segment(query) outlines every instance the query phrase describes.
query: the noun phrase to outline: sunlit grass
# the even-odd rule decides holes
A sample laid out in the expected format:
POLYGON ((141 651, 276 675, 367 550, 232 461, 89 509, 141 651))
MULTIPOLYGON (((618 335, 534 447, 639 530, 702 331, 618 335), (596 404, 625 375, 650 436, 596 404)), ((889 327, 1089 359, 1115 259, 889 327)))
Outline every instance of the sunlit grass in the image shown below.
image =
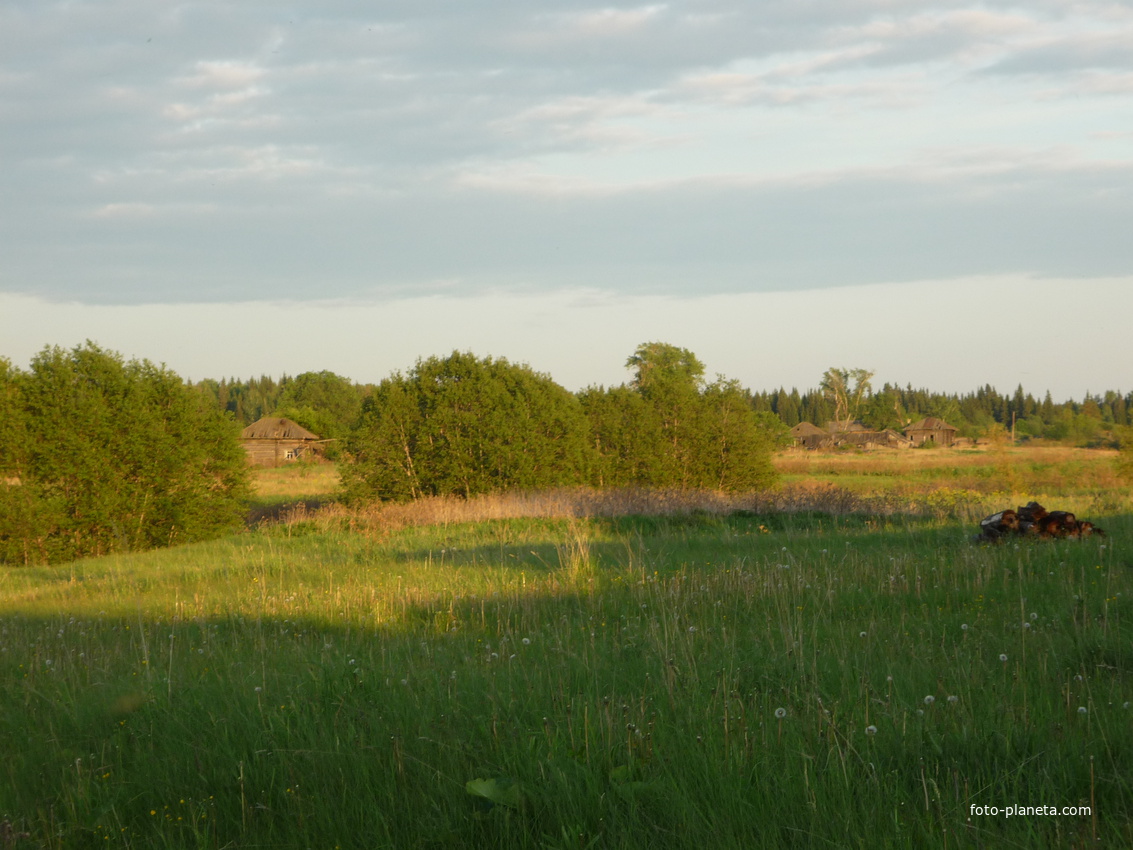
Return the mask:
POLYGON ((413 525, 350 524, 350 517, 301 518, 212 543, 0 574, 0 813, 31 847, 823 847, 1130 846, 1133 842, 1133 630, 1130 626, 1129 514, 1095 515, 1110 537, 973 546, 970 524, 943 516, 797 513, 505 519, 413 525), (970 818, 970 805, 1093 805, 1096 817, 970 818))

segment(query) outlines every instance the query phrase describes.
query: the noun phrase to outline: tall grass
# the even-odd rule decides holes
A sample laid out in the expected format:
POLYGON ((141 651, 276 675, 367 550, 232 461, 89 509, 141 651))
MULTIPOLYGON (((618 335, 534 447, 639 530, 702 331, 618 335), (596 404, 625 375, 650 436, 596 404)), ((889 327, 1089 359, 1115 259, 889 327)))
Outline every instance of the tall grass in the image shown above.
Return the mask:
POLYGON ((981 546, 970 543, 971 524, 943 513, 816 512, 799 503, 793 511, 673 510, 661 516, 534 516, 466 522, 458 514, 431 524, 338 512, 303 514, 226 541, 0 574, 0 816, 15 847, 942 847, 1133 846, 1133 674, 1128 513, 1090 516, 1110 531, 1107 538, 981 546), (971 805, 1091 806, 1091 815, 1004 818, 971 814, 971 805))

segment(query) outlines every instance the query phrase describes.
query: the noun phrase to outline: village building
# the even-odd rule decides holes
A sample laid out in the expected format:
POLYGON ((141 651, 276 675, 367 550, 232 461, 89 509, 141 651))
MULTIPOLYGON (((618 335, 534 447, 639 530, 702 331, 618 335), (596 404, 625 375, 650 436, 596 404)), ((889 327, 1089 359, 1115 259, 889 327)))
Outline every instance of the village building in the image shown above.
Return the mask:
POLYGON ((906 427, 904 431, 906 437, 910 439, 913 445, 918 447, 927 443, 950 448, 954 443, 958 429, 935 417, 927 417, 906 427))
POLYGON ((863 449, 889 448, 904 449, 912 446, 912 441, 903 435, 891 429, 876 431, 868 430, 860 421, 847 423, 829 422, 826 431, 808 422, 802 422, 789 430, 796 447, 811 449, 819 449, 843 447, 853 447, 863 449))
POLYGON ((257 466, 277 466, 297 460, 302 457, 312 457, 317 455, 323 442, 318 436, 289 419, 278 417, 264 417, 243 429, 240 436, 250 464, 257 466))
POLYGON ((827 432, 808 422, 800 422, 789 430, 795 446, 810 449, 833 445, 832 435, 827 432))

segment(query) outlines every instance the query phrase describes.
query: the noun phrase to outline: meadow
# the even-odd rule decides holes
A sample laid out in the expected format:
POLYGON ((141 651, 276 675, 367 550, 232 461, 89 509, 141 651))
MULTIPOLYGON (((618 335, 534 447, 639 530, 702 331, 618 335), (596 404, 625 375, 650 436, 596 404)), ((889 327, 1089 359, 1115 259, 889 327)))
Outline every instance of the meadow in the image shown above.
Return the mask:
POLYGON ((79 847, 921 848, 1133 846, 1133 612, 1129 611, 1133 509, 1101 453, 961 455, 939 450, 888 455, 784 455, 777 461, 787 481, 778 493, 738 500, 715 495, 559 493, 347 511, 332 504, 332 470, 258 472, 260 522, 243 535, 174 549, 0 572, 0 848, 79 847), (973 544, 974 516, 1031 499, 1076 511, 1107 529, 1105 538, 973 544), (1057 814, 1006 815, 1015 806, 1053 806, 1057 814))

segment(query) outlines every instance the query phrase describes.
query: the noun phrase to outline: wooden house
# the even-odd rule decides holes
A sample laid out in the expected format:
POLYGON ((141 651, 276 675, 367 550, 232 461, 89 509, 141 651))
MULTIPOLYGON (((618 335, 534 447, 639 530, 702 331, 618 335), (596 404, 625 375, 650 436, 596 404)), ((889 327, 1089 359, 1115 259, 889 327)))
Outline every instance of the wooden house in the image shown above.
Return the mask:
POLYGON ((265 417, 248 426, 241 433, 242 441, 250 463, 256 466, 277 466, 317 454, 322 442, 318 436, 289 419, 277 417, 265 417))
POLYGON ((927 443, 948 447, 952 446, 955 440, 958 429, 935 417, 928 417, 906 427, 904 433, 912 442, 914 446, 921 446, 927 443))
POLYGON ((789 430, 796 447, 812 449, 833 445, 833 439, 831 434, 808 422, 800 422, 789 430))

